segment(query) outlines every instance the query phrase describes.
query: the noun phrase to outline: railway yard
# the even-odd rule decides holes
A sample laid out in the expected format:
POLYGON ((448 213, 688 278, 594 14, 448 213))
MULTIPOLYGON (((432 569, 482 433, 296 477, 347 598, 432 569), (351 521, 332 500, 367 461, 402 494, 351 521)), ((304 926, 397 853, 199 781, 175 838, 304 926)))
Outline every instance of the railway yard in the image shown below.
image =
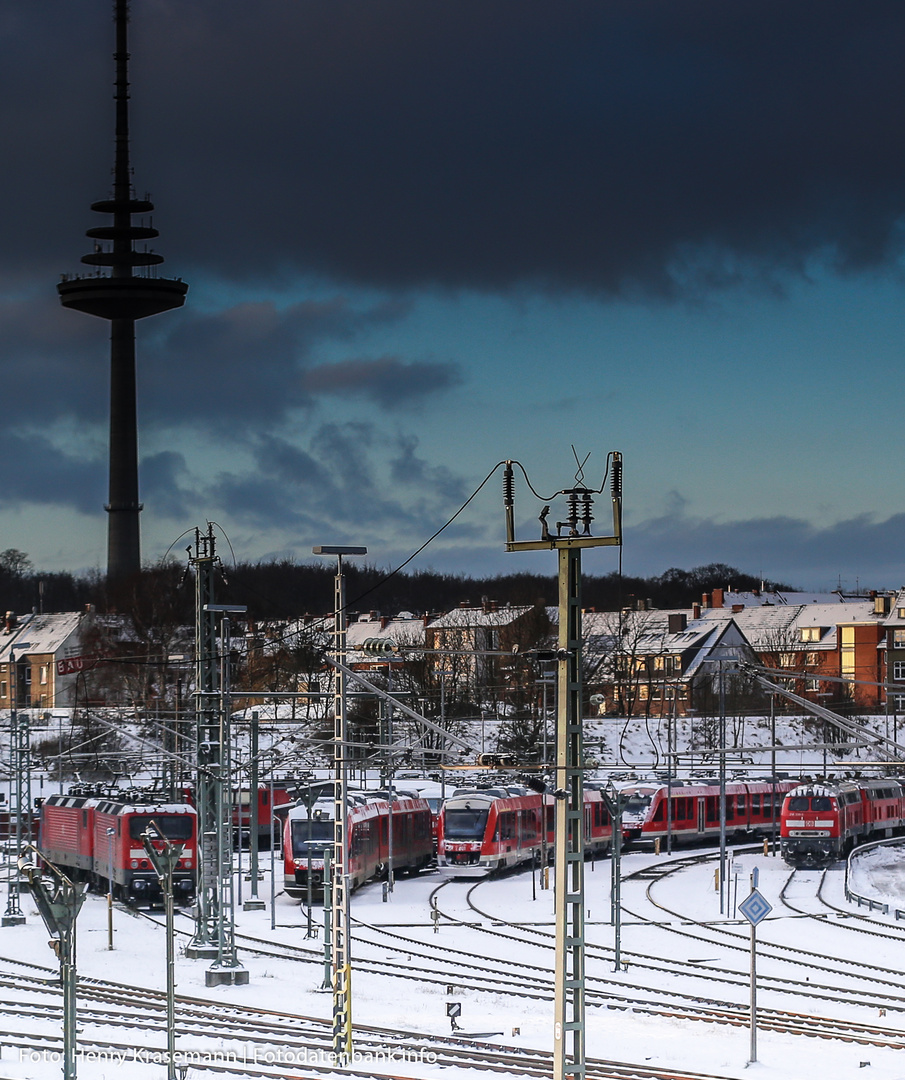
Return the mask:
MULTIPOLYGON (((825 870, 796 870, 752 846, 735 848, 722 914, 714 881, 715 849, 685 850, 670 857, 635 851, 622 857, 622 914, 618 958, 610 910, 610 862, 600 859, 586 867, 588 1077, 658 1078, 763 1076, 779 1080, 905 1077, 905 924, 846 902, 842 863, 825 870), (755 867, 772 912, 757 928, 758 1061, 748 1065, 750 929, 737 911, 755 867)), ((265 910, 237 911, 237 942, 249 985, 205 988, 205 962, 181 955, 193 925, 185 913, 177 918, 177 1053, 187 1080, 217 1075, 299 1078, 336 1074, 376 1077, 550 1076, 551 1072, 553 974, 553 896, 529 870, 476 880, 445 879, 430 871, 398 882, 386 901, 381 883, 364 886, 352 898, 354 1061, 339 1071, 331 1060, 331 993, 325 990, 322 937, 308 937, 307 907, 279 893, 271 917, 268 855, 263 854, 259 895, 267 901, 265 910), (460 1003, 459 1031, 452 1031, 446 1004, 460 1003)), ((89 1080, 142 1080, 166 1075, 165 942, 162 913, 114 908, 114 950, 108 948, 107 902, 92 893, 78 919, 78 1075, 89 1080)), ((41 1080, 61 1075, 61 998, 56 963, 31 897, 22 896, 26 924, 0 930, 0 1078, 41 1080)), ((887 895, 896 886, 895 859, 890 853, 879 872, 887 895)), ((323 911, 315 904, 311 925, 319 930, 323 911)), ((870 888, 870 869, 858 879, 870 888)))

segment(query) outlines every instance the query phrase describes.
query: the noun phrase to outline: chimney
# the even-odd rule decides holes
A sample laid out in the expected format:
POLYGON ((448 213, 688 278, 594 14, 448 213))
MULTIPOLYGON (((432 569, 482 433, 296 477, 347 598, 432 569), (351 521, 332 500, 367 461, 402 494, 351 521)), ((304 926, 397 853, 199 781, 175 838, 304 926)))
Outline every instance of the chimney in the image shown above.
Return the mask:
POLYGON ((668 614, 668 633, 675 634, 681 633, 687 629, 687 615, 683 612, 678 612, 668 614))
POLYGON ((386 628, 390 621, 390 618, 387 616, 380 616, 380 629, 383 630, 386 628))
POLYGON ((701 605, 703 609, 708 609, 710 606, 710 593, 703 593, 701 599, 701 605))
POLYGON ((712 592, 711 604, 713 608, 722 608, 724 605, 724 589, 720 588, 714 588, 712 592))
POLYGON ((744 604, 739 603, 737 604, 733 604, 731 608, 732 613, 735 614, 740 612, 744 610, 745 606, 744 604))
POLYGON ((701 605, 698 603, 694 603, 692 607, 692 616, 693 620, 699 619, 701 615, 701 605))
POLYGON ((17 618, 14 612, 7 610, 5 618, 5 633, 9 635, 17 624, 17 618))

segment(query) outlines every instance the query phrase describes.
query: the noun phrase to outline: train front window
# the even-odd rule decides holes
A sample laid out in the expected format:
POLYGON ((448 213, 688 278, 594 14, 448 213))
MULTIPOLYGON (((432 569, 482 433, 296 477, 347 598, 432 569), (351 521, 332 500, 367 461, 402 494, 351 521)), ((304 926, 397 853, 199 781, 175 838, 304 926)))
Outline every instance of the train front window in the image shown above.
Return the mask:
POLYGON ((194 818, 191 814, 161 814, 144 816, 132 815, 129 819, 129 834, 132 839, 140 842, 142 834, 152 822, 163 834, 167 839, 179 841, 187 841, 192 838, 194 818))
POLYGON ((651 796, 644 796, 635 794, 627 797, 623 800, 623 813, 635 816, 643 816, 651 804, 651 796))
POLYGON ((486 808, 477 809, 459 808, 447 808, 445 812, 444 833, 445 839, 460 840, 477 840, 482 838, 487 822, 488 812, 486 808))
POLYGON ((334 825, 330 819, 317 821, 299 820, 291 822, 292 851, 294 858, 307 855, 310 847, 312 855, 316 852, 320 855, 323 850, 332 844, 334 837, 334 825))
POLYGON ((789 804, 788 808, 790 812, 806 812, 809 808, 810 801, 808 796, 794 796, 789 798, 789 804))
POLYGON ((816 796, 811 798, 811 809, 818 812, 829 812, 832 808, 830 798, 825 796, 818 797, 816 796))

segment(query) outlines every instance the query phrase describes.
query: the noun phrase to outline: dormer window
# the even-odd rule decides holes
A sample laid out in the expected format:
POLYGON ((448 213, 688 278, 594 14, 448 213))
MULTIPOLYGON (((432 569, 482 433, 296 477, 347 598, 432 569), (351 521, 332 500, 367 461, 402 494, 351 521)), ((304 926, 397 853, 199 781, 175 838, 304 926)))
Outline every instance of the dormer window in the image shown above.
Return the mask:
POLYGON ((804 642, 816 642, 820 640, 823 635, 823 628, 815 626, 800 627, 800 640, 804 642))

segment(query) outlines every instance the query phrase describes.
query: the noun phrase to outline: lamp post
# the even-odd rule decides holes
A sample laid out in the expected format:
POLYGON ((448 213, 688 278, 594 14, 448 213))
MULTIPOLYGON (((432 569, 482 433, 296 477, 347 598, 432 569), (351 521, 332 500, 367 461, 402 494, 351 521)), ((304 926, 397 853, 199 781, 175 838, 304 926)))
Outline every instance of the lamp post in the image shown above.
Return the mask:
POLYGON ((348 728, 346 706, 345 656, 346 652, 345 578, 342 557, 367 555, 367 547, 335 546, 314 546, 313 554, 335 556, 337 561, 334 594, 334 656, 337 666, 334 671, 334 839, 332 865, 331 916, 331 971, 333 994, 333 1051, 337 1061, 346 1062, 352 1059, 351 982, 351 962, 349 946, 349 834, 347 804, 348 774, 348 728))

